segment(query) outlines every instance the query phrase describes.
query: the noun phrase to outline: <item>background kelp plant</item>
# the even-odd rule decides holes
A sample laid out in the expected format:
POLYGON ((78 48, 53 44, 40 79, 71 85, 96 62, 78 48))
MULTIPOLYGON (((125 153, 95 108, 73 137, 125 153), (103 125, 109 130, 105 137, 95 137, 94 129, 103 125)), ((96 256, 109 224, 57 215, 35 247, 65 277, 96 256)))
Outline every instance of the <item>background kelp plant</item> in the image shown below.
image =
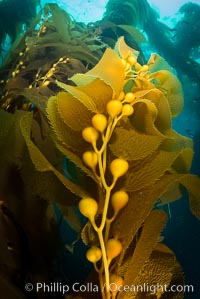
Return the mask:
MULTIPOLYGON (((31 293, 24 291, 25 283, 61 281, 56 272, 54 264, 62 243, 59 233, 60 222, 55 212, 55 205, 77 233, 77 245, 79 236, 87 247, 86 258, 94 265, 93 270, 85 280, 85 285, 89 282, 99 285, 98 292, 84 292, 66 294, 66 298, 143 298, 184 298, 183 292, 167 292, 163 285, 169 290, 172 285, 182 285, 184 281, 182 270, 173 252, 163 243, 161 233, 167 221, 167 215, 162 207, 180 198, 185 189, 188 190, 191 210, 196 217, 200 219, 200 181, 198 177, 189 173, 193 156, 193 143, 191 139, 181 135, 172 129, 172 121, 183 109, 183 98, 181 85, 167 62, 157 54, 152 54, 146 64, 142 63, 142 58, 137 51, 127 45, 122 36, 118 40, 114 49, 108 48, 102 53, 107 46, 96 37, 96 31, 86 31, 81 25, 76 27, 65 12, 59 10, 56 5, 46 5, 46 16, 37 33, 27 38, 27 34, 21 37, 8 56, 6 65, 15 61, 16 68, 6 83, 2 106, 6 111, 0 110, 1 189, 0 230, 1 237, 0 252, 0 284, 1 294, 6 298, 60 298, 59 294, 31 293), (155 286, 154 290, 150 289, 137 290, 132 287, 140 285, 155 286), (68 29, 65 40, 61 40, 63 30, 68 29), (45 57, 43 68, 37 69, 41 63, 41 57, 45 57), (60 20, 64 29, 58 29, 60 20), (82 39, 82 47, 77 46, 82 39), (81 54, 83 63, 78 60, 81 54), (15 49, 24 49, 18 53, 15 49), (63 168, 63 161, 68 166, 63 168)), ((134 35, 141 37, 134 29, 134 35)))

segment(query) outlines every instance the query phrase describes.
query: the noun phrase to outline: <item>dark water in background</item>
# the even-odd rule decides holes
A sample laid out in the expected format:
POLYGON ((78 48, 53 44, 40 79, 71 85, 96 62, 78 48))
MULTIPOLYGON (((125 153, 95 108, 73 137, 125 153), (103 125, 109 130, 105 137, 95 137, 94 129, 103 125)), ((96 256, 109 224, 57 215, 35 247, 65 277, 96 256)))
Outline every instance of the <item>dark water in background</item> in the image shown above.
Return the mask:
MULTIPOLYGON (((165 238, 165 242, 175 253, 183 269, 185 279, 185 283, 194 286, 194 293, 186 293, 184 298, 191 299, 196 299, 200 298, 200 226, 200 222, 190 211, 187 194, 185 194, 182 199, 170 204, 171 216, 164 232, 165 238)), ((184 87, 185 108, 184 111, 175 122, 174 127, 178 132, 193 138, 194 142, 194 157, 191 172, 195 174, 200 175, 200 118, 199 114, 200 102, 199 93, 193 93, 193 90, 190 85, 186 83, 184 87), (194 97, 198 100, 193 101, 194 97)))
MULTIPOLYGON (((164 231, 165 241, 164 241, 175 253, 182 267, 185 274, 185 283, 194 285, 195 293, 185 294, 184 298, 191 299, 200 299, 200 223, 190 212, 187 195, 185 194, 182 200, 170 204, 171 217, 164 231)), ((183 113, 174 122, 174 128, 180 133, 188 136, 194 138, 194 150, 195 152, 193 164, 191 172, 200 175, 200 99, 199 90, 196 85, 183 76, 181 76, 183 86, 185 102, 185 107, 183 113)), ((64 276, 64 272, 71 273, 71 279, 70 283, 77 279, 77 274, 78 272, 81 281, 90 268, 84 258, 84 251, 82 245, 80 245, 80 249, 76 249, 75 257, 65 250, 64 249, 62 258, 65 260, 62 270, 64 276)), ((73 241, 75 237, 65 222, 62 227, 63 239, 70 243, 69 238, 73 241)), ((147 52, 151 52, 151 48, 149 48, 147 52)), ((81 1, 81 2, 84 7, 84 1, 81 1)))

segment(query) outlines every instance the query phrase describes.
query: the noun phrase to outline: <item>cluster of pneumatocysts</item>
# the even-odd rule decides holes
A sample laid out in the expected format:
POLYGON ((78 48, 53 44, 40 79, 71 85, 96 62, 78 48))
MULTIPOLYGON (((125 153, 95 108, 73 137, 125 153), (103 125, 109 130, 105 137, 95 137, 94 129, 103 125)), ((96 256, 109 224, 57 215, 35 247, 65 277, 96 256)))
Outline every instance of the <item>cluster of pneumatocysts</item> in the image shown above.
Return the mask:
POLYGON ((125 59, 123 59, 121 60, 124 66, 126 75, 128 74, 131 75, 131 73, 135 75, 134 77, 139 76, 144 77, 148 79, 149 77, 148 73, 149 69, 149 66, 145 64, 146 65, 140 65, 142 64, 138 63, 137 58, 135 55, 130 55, 125 59))
MULTIPOLYGON (((102 294, 103 299, 109 299, 112 292, 112 299, 116 297, 118 291, 109 289, 110 282, 121 286, 123 283, 123 278, 109 271, 111 262, 121 253, 122 248, 122 244, 117 237, 110 237, 110 226, 120 211, 127 205, 129 198, 128 193, 124 190, 112 191, 118 179, 126 174, 129 168, 128 162, 122 158, 116 158, 112 160, 109 166, 109 171, 107 164, 107 146, 114 130, 119 120, 125 116, 127 117, 132 115, 134 111, 133 105, 136 99, 136 97, 133 92, 126 92, 122 91, 118 96, 115 95, 111 100, 107 102, 105 114, 101 113, 97 113, 92 117, 91 126, 84 128, 82 132, 82 136, 85 141, 91 144, 91 150, 84 152, 82 157, 85 164, 88 167, 92 170, 98 180, 100 189, 102 187, 102 193, 105 199, 103 211, 100 210, 97 200, 89 197, 81 199, 79 203, 79 208, 81 213, 88 218, 90 222, 97 234, 99 239, 99 246, 93 246, 87 250, 86 256, 88 260, 94 264, 96 270, 99 274, 100 282, 105 281, 106 289, 102 294), (112 183, 108 184, 105 175, 106 171, 110 172, 112 176, 112 183), (113 211, 113 216, 108 219, 108 209, 111 204, 113 211), (98 220, 101 214, 101 220, 99 225, 97 225, 95 219, 98 213, 98 220)), ((136 56, 130 56, 125 60, 121 59, 125 66, 125 71, 126 75, 131 73, 132 67, 134 66, 133 74, 144 75, 148 72, 148 66, 141 66, 137 61, 136 56)))
MULTIPOLYGON (((92 117, 91 126, 84 128, 82 132, 82 136, 84 140, 92 145, 93 149, 88 151, 84 152, 82 157, 85 164, 96 174, 96 168, 99 163, 98 154, 101 155, 103 154, 105 156, 106 147, 111 137, 113 131, 118 121, 124 116, 129 116, 133 114, 134 110, 133 105, 135 98, 134 94, 131 91, 125 94, 123 90, 118 97, 119 98, 112 99, 107 103, 106 108, 106 114, 101 113, 97 113, 92 117), (97 143, 100 139, 100 137, 102 142, 102 146, 100 150, 97 149, 97 143)), ((118 169, 124 169, 126 162, 121 161, 122 166, 118 169)), ((116 168, 113 172, 114 177, 116 177, 118 172, 116 168)), ((117 162, 111 163, 112 167, 111 168, 111 173, 113 167, 117 162)), ((105 172, 105 160, 103 167, 105 172)), ((120 163, 120 160, 117 161, 120 163)))

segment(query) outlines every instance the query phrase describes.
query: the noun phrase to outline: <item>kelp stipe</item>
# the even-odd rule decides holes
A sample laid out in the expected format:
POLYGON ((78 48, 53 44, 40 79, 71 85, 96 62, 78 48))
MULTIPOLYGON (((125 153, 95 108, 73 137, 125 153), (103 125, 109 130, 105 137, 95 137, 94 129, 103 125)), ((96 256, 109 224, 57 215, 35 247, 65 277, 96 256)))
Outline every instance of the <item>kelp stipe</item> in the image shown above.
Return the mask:
MULTIPOLYGON (((152 54, 147 64, 142 66, 137 62, 138 52, 125 45, 124 39, 120 38, 116 45, 115 50, 107 49, 98 64, 85 74, 76 74, 71 79, 77 86, 70 86, 57 81, 57 85, 66 90, 50 98, 47 105, 47 113, 53 133, 53 139, 58 149, 66 156, 83 172, 81 186, 68 180, 49 163, 28 137, 30 129, 25 129, 31 122, 31 115, 27 114, 22 120, 22 130, 33 163, 39 171, 52 171, 71 193, 80 198, 79 204, 76 199, 72 203, 79 206, 80 211, 88 220, 82 231, 81 235, 84 243, 89 246, 86 256, 89 261, 93 263, 95 269, 99 276, 100 289, 102 298, 140 298, 141 292, 132 290, 121 292, 124 286, 151 284, 157 283, 168 287, 176 281, 182 282, 182 273, 179 265, 172 251, 159 241, 160 234, 167 220, 166 214, 162 211, 152 209, 159 198, 165 204, 180 197, 181 192, 180 185, 184 186, 189 191, 191 211, 200 219, 199 203, 200 199, 199 178, 189 173, 193 155, 192 140, 175 132, 171 126, 171 120, 179 114, 183 107, 183 99, 181 86, 178 80, 172 73, 169 65, 158 55, 152 54), (176 198, 168 196, 173 188, 177 188, 176 198), (110 288, 114 283, 118 289, 110 288)), ((156 298, 166 298, 167 294, 162 288, 155 291, 156 298)), ((151 292, 146 290, 142 294, 143 298, 147 298, 151 292)), ((184 297, 179 292, 179 298, 184 297)), ((81 293, 81 298, 87 296, 81 293)))

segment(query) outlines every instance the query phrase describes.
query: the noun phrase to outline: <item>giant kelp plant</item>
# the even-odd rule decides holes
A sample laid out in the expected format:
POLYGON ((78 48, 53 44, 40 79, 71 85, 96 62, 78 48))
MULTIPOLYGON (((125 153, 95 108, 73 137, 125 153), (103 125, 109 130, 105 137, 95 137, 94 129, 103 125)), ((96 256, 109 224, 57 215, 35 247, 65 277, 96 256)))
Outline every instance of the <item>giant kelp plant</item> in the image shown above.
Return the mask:
MULTIPOLYGON (((191 139, 181 135, 172 129, 172 121, 183 109, 183 97, 181 85, 167 62, 157 54, 152 54, 145 64, 138 51, 127 45, 123 37, 119 38, 113 50, 107 46, 106 41, 99 40, 100 33, 97 28, 74 23, 67 13, 54 4, 47 4, 44 10, 44 14, 37 16, 31 31, 24 33, 8 54, 1 72, 4 78, 2 83, 0 149, 2 161, 0 187, 1 194, 0 221, 1 246, 0 255, 0 284, 1 294, 9 299, 18 298, 30 298, 30 294, 24 290, 25 283, 30 283, 60 281, 54 265, 59 263, 57 258, 63 245, 59 232, 60 223, 55 212, 55 206, 70 225, 77 233, 77 240, 81 239, 87 247, 86 257, 94 266, 94 271, 84 280, 98 285, 97 292, 66 293, 66 298, 89 298, 93 296, 104 299, 113 298, 183 298, 184 294, 180 292, 167 293, 171 286, 183 284, 183 273, 174 253, 163 243, 160 235, 167 220, 167 214, 159 207, 181 198, 183 191, 188 190, 191 210, 196 217, 200 218, 200 182, 198 177, 189 173, 193 156, 193 143, 191 139), (150 289, 136 289, 132 286, 143 285, 155 286, 150 289), (63 165, 65 160, 70 161, 66 170, 63 165)), ((129 33, 129 37, 142 40, 142 35, 135 29, 124 26, 109 24, 116 36, 121 32, 129 33)), ((52 298, 55 294, 34 292, 31 298, 52 298)), ((66 284, 68 272, 61 282, 66 284)))
MULTIPOLYGON (((47 112, 54 134, 54 140, 60 151, 75 163, 85 174, 83 178, 82 188, 67 182, 63 182, 70 191, 80 197, 79 206, 80 212, 89 219, 82 231, 82 239, 89 247, 86 256, 94 265, 99 277, 102 298, 140 298, 140 292, 131 290, 118 293, 118 288, 123 289, 123 285, 141 285, 147 281, 150 285, 156 282, 162 285, 170 286, 177 274, 177 263, 171 251, 158 241, 159 235, 166 221, 166 214, 161 210, 151 210, 159 197, 162 203, 162 194, 166 203, 181 197, 180 185, 186 187, 191 195, 191 207, 194 213, 199 217, 199 201, 198 178, 188 173, 191 164, 193 153, 191 140, 176 133, 171 127, 171 119, 179 114, 183 106, 181 86, 176 77, 172 74, 168 65, 158 56, 152 55, 146 65, 141 66, 137 61, 138 53, 127 46, 121 37, 116 46, 116 52, 108 48, 98 64, 90 71, 83 75, 79 73, 70 79, 77 84, 77 88, 61 83, 57 84, 66 90, 48 100, 47 112), (171 190, 176 190, 174 197, 168 197, 167 193, 171 190), (118 286, 113 291, 110 285, 118 286)), ((43 171, 52 170, 56 176, 61 177, 40 154, 30 141, 28 130, 22 129, 33 162, 38 170, 43 171)), ((163 288, 155 291, 156 299, 165 296, 163 288)), ((23 120, 23 128, 31 125, 27 115, 23 120)), ((148 298, 149 292, 142 294, 143 298, 148 298)))
MULTIPOLYGON (((167 285, 182 281, 180 268, 172 252, 159 241, 159 235, 166 222, 166 214, 162 211, 153 209, 156 201, 163 196, 166 203, 181 197, 181 185, 187 188, 190 194, 190 202, 193 213, 199 218, 199 179, 189 173, 193 154, 191 140, 176 133, 171 127, 171 119, 179 114, 183 106, 181 86, 176 77, 171 73, 169 65, 156 55, 152 55, 146 65, 140 65, 137 61, 138 52, 128 47, 122 37, 117 44, 115 50, 107 49, 99 63, 85 74, 77 74, 70 79, 78 86, 73 86, 58 82, 59 86, 65 90, 50 98, 47 105, 47 114, 53 131, 51 137, 62 154, 75 163, 78 175, 78 183, 71 177, 67 179, 49 151, 51 143, 41 144, 32 112, 15 113, 15 117, 2 111, 2 116, 9 128, 14 121, 14 126, 20 130, 17 135, 18 147, 15 151, 15 161, 24 150, 18 138, 24 138, 29 157, 25 154, 26 160, 20 162, 19 168, 21 173, 25 173, 25 184, 34 184, 33 195, 38 189, 44 197, 55 179, 57 187, 64 185, 66 189, 65 198, 61 198, 61 192, 55 199, 63 211, 70 206, 79 206, 80 211, 88 220, 81 233, 82 239, 89 247, 86 256, 94 265, 99 277, 102 298, 140 298, 142 293, 132 290, 117 293, 119 287, 121 291, 124 285, 141 285, 145 283, 167 285), (174 190, 175 197, 166 196, 170 190, 174 190), (116 288, 110 288, 111 282, 116 288), (32 162, 36 170, 31 166, 32 162)), ((155 289, 155 298, 167 298, 163 288, 155 289)), ((148 298, 150 291, 144 291, 142 298, 148 298)), ((182 294, 174 293, 175 298, 183 298, 182 294)), ((76 223, 76 217, 71 221, 76 223)), ((10 202, 11 206, 17 204, 10 202)))

